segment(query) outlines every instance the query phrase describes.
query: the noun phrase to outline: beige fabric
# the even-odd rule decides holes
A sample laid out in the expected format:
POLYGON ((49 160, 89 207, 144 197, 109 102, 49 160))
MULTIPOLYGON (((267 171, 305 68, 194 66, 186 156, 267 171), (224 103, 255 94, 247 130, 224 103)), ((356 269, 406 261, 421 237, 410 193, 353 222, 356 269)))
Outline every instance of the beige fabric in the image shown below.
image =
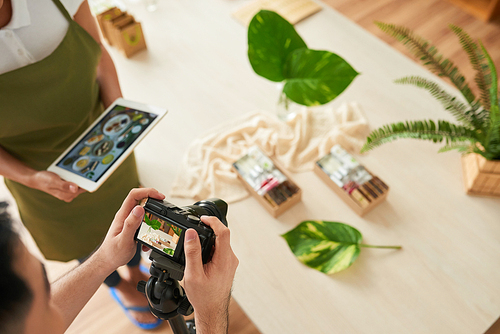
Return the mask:
POLYGON ((249 147, 257 144, 270 156, 277 160, 283 167, 292 172, 311 171, 316 160, 327 154, 333 145, 339 144, 349 151, 358 153, 368 134, 368 123, 358 103, 343 104, 336 110, 326 108, 319 110, 303 109, 294 119, 284 123, 275 116, 265 112, 258 111, 249 113, 234 121, 223 124, 197 139, 191 144, 183 160, 180 172, 174 181, 171 195, 175 197, 185 197, 199 200, 214 197, 223 199, 227 202, 233 202, 246 198, 249 194, 230 167, 232 163, 245 154, 249 147))

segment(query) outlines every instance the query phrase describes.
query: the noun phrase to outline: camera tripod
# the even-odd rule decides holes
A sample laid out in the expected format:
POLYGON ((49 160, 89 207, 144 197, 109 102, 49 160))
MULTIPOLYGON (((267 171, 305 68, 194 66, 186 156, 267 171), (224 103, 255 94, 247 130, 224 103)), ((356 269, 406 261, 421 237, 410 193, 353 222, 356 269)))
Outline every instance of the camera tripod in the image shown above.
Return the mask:
POLYGON ((150 255, 152 262, 150 269, 150 277, 147 282, 141 280, 137 286, 137 290, 146 295, 149 305, 150 310, 157 318, 168 321, 174 334, 196 334, 194 322, 188 321, 188 325, 183 317, 193 313, 193 308, 186 296, 183 288, 179 285, 179 280, 182 280, 184 272, 184 267, 152 251, 150 255))

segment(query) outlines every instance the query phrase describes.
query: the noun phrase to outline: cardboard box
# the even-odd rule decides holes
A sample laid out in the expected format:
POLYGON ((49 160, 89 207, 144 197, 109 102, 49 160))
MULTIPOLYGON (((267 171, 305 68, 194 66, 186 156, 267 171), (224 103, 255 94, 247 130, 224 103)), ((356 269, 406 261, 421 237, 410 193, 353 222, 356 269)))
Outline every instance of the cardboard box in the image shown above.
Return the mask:
POLYGON ((120 9, 116 7, 113 7, 101 13, 96 15, 96 18, 100 29, 103 36, 110 45, 112 44, 110 40, 110 32, 108 32, 108 28, 106 22, 110 21, 122 15, 123 15, 123 13, 120 9))
POLYGON ((272 216, 276 218, 294 205, 301 201, 302 191, 291 178, 289 174, 275 161, 269 157, 259 148, 255 146, 249 149, 249 153, 233 163, 232 167, 247 189, 252 195, 272 216), (255 169, 249 168, 256 181, 249 179, 249 174, 245 168, 243 168, 244 159, 247 159, 246 164, 253 163, 254 159, 249 158, 251 154, 256 155, 262 155, 265 167, 261 168, 257 163, 255 169), (267 185, 272 185, 272 181, 275 185, 267 191, 265 190, 267 185), (278 202, 284 198, 286 198, 283 202, 278 202), (279 198, 275 197, 278 193, 279 198), (262 172, 258 171, 262 168, 262 172), (264 182, 260 181, 264 178, 264 182), (264 183, 269 180, 271 182, 264 183))
POLYGON ((147 47, 144 36, 141 24, 138 22, 133 21, 133 22, 117 29, 119 33, 119 40, 117 44, 124 54, 128 58, 140 51, 147 49, 147 47))
POLYGON ((109 44, 118 48, 124 53, 126 57, 130 57, 136 53, 147 48, 141 24, 135 21, 134 17, 126 12, 122 12, 119 8, 114 7, 96 16, 102 34, 109 44))

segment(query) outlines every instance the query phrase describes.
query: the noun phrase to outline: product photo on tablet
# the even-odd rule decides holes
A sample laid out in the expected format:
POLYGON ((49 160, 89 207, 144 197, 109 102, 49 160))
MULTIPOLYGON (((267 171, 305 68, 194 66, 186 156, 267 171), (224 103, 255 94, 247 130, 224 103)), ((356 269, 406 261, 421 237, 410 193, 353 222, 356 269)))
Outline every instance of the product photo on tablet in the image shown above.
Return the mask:
POLYGON ((50 166, 48 170, 56 173, 64 179, 75 183, 80 187, 90 192, 96 191, 99 187, 126 158, 132 152, 135 147, 159 121, 167 113, 166 109, 119 98, 50 166))

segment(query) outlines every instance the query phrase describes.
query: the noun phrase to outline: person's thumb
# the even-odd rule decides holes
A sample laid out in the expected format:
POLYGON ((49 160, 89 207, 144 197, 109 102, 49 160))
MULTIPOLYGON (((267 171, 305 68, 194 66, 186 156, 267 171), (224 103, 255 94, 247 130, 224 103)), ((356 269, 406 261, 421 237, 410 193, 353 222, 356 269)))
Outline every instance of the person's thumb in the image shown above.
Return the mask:
POLYGON ((119 232, 120 230, 124 240, 128 240, 132 241, 134 237, 135 233, 137 229, 141 223, 144 215, 144 208, 140 206, 136 206, 130 213, 123 223, 122 229, 119 221, 114 221, 111 228, 116 228, 119 232))
POLYGON ((203 266, 201 252, 201 245, 199 239, 198 233, 193 229, 189 229, 185 232, 184 243, 184 247, 186 263, 185 274, 188 277, 198 277, 203 274, 203 266))

